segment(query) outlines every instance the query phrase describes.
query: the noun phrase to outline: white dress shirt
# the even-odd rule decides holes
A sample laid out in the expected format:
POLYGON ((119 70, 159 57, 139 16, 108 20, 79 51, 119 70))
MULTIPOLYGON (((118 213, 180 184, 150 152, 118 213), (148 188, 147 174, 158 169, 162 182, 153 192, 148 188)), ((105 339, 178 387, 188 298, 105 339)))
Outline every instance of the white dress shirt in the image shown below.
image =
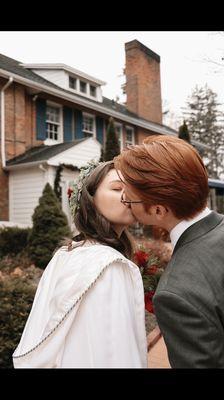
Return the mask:
POLYGON ((188 228, 195 223, 204 218, 210 214, 212 210, 211 210, 207 207, 195 217, 189 220, 183 220, 174 227, 170 232, 170 236, 172 248, 174 249, 175 246, 180 237, 187 228, 188 228))

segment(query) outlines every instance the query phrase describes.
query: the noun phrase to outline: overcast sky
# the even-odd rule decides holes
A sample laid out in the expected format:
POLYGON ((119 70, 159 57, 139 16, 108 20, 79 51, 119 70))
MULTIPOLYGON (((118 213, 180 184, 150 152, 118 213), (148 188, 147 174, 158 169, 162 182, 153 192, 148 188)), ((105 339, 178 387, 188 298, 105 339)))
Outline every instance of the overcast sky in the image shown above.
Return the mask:
POLYGON ((121 87, 124 82, 123 71, 125 64, 125 51, 124 46, 125 42, 136 39, 161 56, 161 76, 162 98, 172 112, 181 117, 182 112, 181 108, 185 105, 186 100, 197 83, 199 86, 207 84, 210 88, 217 93, 219 102, 224 104, 224 62, 222 58, 224 54, 224 36, 222 32, 192 31, 75 31, 0 31, 0 53, 25 63, 63 63, 75 68, 106 82, 103 88, 103 95, 112 99, 119 95, 120 103, 125 100, 121 87), (204 61, 206 57, 223 64, 223 68, 204 61))

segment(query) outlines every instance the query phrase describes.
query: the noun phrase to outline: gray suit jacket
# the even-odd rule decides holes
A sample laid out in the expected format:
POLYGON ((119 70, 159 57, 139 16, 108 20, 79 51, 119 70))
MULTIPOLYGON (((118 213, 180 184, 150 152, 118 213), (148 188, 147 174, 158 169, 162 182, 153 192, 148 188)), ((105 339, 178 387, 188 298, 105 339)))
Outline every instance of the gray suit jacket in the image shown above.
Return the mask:
POLYGON ((167 347, 169 360, 172 368, 224 368, 224 216, 212 211, 208 216, 189 227, 181 236, 176 245, 171 259, 159 282, 153 300, 156 317, 167 347))

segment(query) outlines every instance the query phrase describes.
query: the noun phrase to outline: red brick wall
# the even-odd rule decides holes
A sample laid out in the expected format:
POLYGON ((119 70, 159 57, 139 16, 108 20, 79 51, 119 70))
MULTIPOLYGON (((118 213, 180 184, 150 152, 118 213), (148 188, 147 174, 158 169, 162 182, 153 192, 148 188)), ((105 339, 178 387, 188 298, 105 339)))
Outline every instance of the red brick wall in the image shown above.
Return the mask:
MULTIPOLYGON (((5 91, 5 141, 6 161, 16 156, 25 152, 29 148, 41 143, 40 141, 36 141, 36 125, 35 104, 32 99, 33 96, 28 94, 26 88, 22 85, 13 82, 5 91)), ((9 190, 8 185, 8 172, 2 171, 2 163, 1 161, 0 172, 0 220, 8 220, 9 218, 8 201, 9 203, 8 194, 9 190)), ((1 79, 0 82, 0 88, 8 81, 1 79)))
POLYGON ((136 40, 134 40, 125 44, 126 58, 125 75, 126 73, 126 92, 127 98, 126 105, 129 111, 136 113, 139 116, 150 121, 158 123, 162 123, 161 87, 160 78, 160 65, 159 56, 154 53, 149 49, 136 40))
POLYGON ((146 137, 150 135, 155 135, 156 133, 152 131, 147 130, 143 128, 136 128, 136 144, 141 144, 146 137))
POLYGON ((28 94, 25 87, 17 83, 13 83, 5 92, 5 127, 6 149, 6 160, 10 159, 21 154, 31 147, 41 144, 41 141, 36 141, 36 125, 35 104, 32 100, 33 96, 28 94))

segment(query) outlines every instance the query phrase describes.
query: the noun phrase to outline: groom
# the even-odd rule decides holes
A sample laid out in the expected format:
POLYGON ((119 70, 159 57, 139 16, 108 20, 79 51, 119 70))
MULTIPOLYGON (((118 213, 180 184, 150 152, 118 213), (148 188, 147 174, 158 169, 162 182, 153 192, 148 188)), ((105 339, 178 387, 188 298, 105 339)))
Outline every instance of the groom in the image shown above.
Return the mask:
POLYGON ((121 171, 125 185, 121 200, 125 204, 132 209, 133 214, 140 223, 157 226, 166 229, 170 234, 171 243, 173 248, 173 255, 160 280, 153 300, 156 317, 167 347, 170 364, 174 368, 224 368, 224 216, 210 210, 207 206, 207 201, 209 192, 207 172, 204 165, 196 150, 189 144, 181 139, 169 136, 155 135, 144 140, 143 144, 129 147, 114 159, 117 172, 121 171))

